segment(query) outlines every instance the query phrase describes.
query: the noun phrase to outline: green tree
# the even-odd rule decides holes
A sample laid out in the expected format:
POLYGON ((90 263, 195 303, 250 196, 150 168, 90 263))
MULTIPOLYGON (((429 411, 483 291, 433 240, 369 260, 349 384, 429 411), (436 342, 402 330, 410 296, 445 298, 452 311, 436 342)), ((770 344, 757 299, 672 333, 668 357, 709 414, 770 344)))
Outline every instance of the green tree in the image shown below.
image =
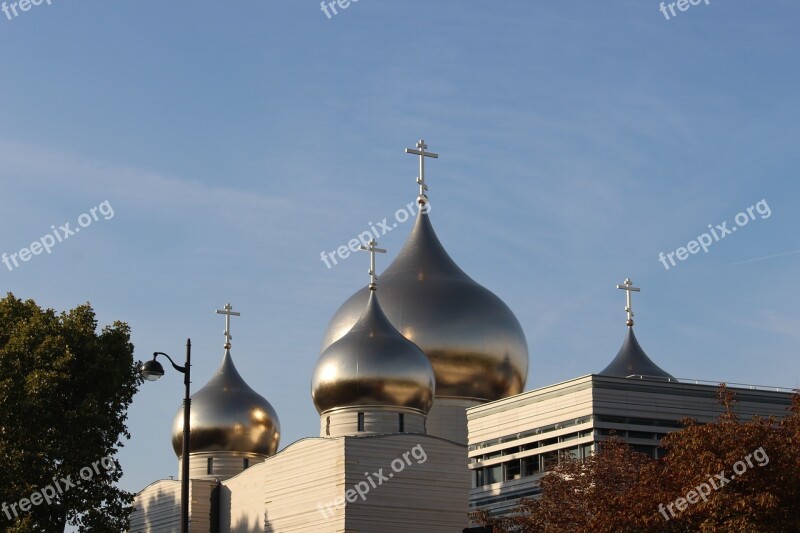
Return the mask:
POLYGON ((97 333, 97 322, 89 303, 58 315, 53 309, 42 310, 33 300, 21 301, 9 293, 0 303, 0 504, 6 504, 0 512, 0 530, 11 532, 64 531, 66 524, 77 526, 80 531, 123 531, 127 526, 132 495, 114 486, 123 473, 113 456, 122 445, 122 437, 131 438, 126 426, 127 410, 140 383, 127 324, 118 321, 97 333), (10 506, 48 487, 61 488, 61 493, 25 511, 10 506), (91 469, 90 479, 81 479, 81 471, 87 467, 91 469))

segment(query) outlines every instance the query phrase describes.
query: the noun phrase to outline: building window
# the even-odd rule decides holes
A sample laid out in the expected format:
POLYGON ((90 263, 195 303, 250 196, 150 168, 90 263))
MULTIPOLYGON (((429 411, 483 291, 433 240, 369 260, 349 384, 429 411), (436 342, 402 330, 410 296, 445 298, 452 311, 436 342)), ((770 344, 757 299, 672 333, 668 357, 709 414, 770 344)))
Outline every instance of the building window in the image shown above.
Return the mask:
POLYGON ((539 442, 539 447, 544 447, 556 444, 558 443, 558 439, 559 438, 555 437, 553 438, 547 439, 540 441, 539 442))
POLYGON ((582 459, 588 459, 592 454, 592 444, 584 444, 586 445, 582 445, 582 459))
POLYGON ((249 458, 243 458, 243 469, 246 470, 249 466, 249 458))
POLYGON ((497 483, 503 481, 502 476, 502 464, 492 466, 485 468, 485 484, 490 484, 497 483))
POLYGON ((520 477, 520 470, 521 460, 513 460, 508 462, 504 463, 505 473, 505 480, 509 481, 521 478, 520 477))
POLYGON ((575 447, 566 448, 559 451, 569 458, 578 460, 581 459, 580 452, 580 446, 573 446, 575 447))
POLYGON ((656 446, 635 445, 631 445, 632 449, 637 452, 646 455, 651 458, 656 458, 656 446))
POLYGON ((364 418, 364 413, 359 411, 358 416, 358 422, 357 420, 358 427, 358 431, 364 431, 364 425, 365 427, 364 418))
POLYGON ((330 416, 327 416, 326 419, 326 431, 325 429, 326 436, 330 436, 330 416))
POLYGON ((522 458, 522 476, 526 477, 534 475, 539 473, 539 456, 533 456, 529 457, 522 458))
POLYGON ((405 424, 404 415, 405 414, 401 413, 399 415, 399 430, 400 432, 404 432, 405 430, 405 424))
POLYGON ((208 458, 207 461, 207 473, 208 475, 212 475, 214 474, 213 469, 213 458, 208 458))
POLYGON ((556 467, 559 463, 558 451, 553 451, 541 454, 540 458, 541 464, 541 471, 545 472, 550 470, 556 467))

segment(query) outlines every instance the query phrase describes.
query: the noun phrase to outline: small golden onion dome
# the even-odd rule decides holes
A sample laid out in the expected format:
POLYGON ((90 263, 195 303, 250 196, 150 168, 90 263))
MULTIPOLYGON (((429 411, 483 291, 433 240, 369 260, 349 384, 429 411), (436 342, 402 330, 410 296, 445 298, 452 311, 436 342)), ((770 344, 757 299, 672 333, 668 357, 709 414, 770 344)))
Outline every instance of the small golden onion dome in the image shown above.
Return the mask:
MULTIPOLYGON (((191 430, 190 453, 219 451, 253 453, 269 456, 274 455, 278 448, 280 436, 280 423, 276 412, 269 402, 253 390, 242 378, 235 367, 230 354, 230 350, 226 349, 224 358, 220 367, 209 383, 192 395, 190 424, 191 430)), ((183 440, 183 410, 181 406, 174 420, 173 426, 172 445, 177 456, 181 456, 183 440)))
MULTIPOLYGON (((522 392, 527 378, 529 354, 525 335, 515 315, 499 297, 473 280, 457 266, 444 249, 434 231, 427 213, 420 210, 411 234, 396 258, 380 277, 381 282, 377 290, 387 317, 399 332, 422 349, 432 362, 436 378, 436 396, 494 400, 522 392)), ((353 295, 339 308, 331 320, 323 338, 323 351, 345 335, 358 319, 369 292, 365 287, 353 295)))
POLYGON ((317 363, 312 380, 312 397, 317 410, 320 414, 333 409, 357 406, 393 406, 414 409, 427 413, 432 405, 435 389, 434 371, 426 355, 412 342, 405 338, 393 327, 382 310, 374 291, 369 291, 366 308, 347 333, 325 349, 317 363))

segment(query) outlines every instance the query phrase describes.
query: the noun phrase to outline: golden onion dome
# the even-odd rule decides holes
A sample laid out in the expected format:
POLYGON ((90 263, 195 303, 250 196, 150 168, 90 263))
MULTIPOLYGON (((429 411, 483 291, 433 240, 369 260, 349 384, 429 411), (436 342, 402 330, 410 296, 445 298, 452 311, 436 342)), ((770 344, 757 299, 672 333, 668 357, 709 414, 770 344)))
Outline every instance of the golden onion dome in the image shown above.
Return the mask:
POLYGON ((426 355, 412 342, 402 336, 392 325, 383 312, 374 291, 369 291, 366 307, 344 335, 325 349, 317 362, 312 379, 312 397, 317 410, 320 414, 339 408, 359 406, 393 406, 414 409, 427 413, 432 405, 435 389, 434 371, 426 355))
MULTIPOLYGON (((275 454, 278 448, 280 436, 280 423, 276 412, 269 402, 255 391, 244 381, 234 365, 229 349, 226 349, 224 358, 221 365, 209 383, 192 395, 190 427, 191 427, 190 453, 223 451, 228 452, 254 453, 269 456, 275 454)), ((172 446, 177 456, 181 455, 183 440, 183 409, 181 406, 173 422, 172 446)))
MULTIPOLYGON (((405 337, 421 348, 431 361, 436 376, 436 397, 467 398, 492 401, 522 392, 527 378, 528 366, 528 347, 522 327, 509 307, 496 295, 473 280, 457 266, 442 246, 432 227, 426 210, 420 210, 411 235, 396 258, 380 277, 381 283, 377 290, 385 313, 392 325, 405 337)), ((364 288, 353 295, 339 308, 331 320, 323 337, 322 350, 326 350, 345 335, 357 321, 368 297, 368 289, 364 288)))

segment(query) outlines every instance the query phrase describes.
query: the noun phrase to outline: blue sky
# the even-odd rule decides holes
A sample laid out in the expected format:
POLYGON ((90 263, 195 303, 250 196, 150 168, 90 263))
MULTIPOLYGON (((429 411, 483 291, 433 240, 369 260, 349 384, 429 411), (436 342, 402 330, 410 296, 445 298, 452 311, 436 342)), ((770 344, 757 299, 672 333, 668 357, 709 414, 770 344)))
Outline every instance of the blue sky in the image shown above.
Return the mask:
MULTIPOLYGON (((0 253, 13 254, 58 227, 106 201, 115 212, 11 270, 0 264, 2 289, 60 311, 90 300, 102 325, 118 319, 130 323, 138 359, 159 349, 182 359, 186 337, 193 338, 194 390, 205 384, 222 360, 224 320, 213 313, 228 301, 243 314, 233 322, 233 357, 242 375, 278 410, 283 430, 281 446, 318 433, 318 417, 310 398, 310 380, 325 326, 340 303, 367 281, 365 253, 326 269, 319 252, 333 250, 416 198, 417 160, 402 153, 422 136, 441 158, 428 164, 432 222, 449 253, 467 273, 508 302, 525 329, 531 353, 528 390, 601 370, 615 355, 625 336, 624 294, 614 286, 630 276, 643 292, 634 296, 637 337, 652 359, 676 377, 795 387, 799 384, 797 281, 800 263, 798 62, 800 5, 793 1, 699 3, 667 21, 655 1, 488 2, 360 0, 329 20, 312 0, 209 2, 116 2, 52 0, 10 19, 0 13, 0 225, 0 253), (771 211, 667 270, 658 260, 725 220, 730 229, 737 214, 763 200, 771 211)), ((129 412, 132 438, 121 452, 124 488, 135 491, 178 470, 170 444, 170 426, 182 398, 182 378, 170 371, 162 381, 144 384, 129 412)), ((378 259, 381 271, 399 250, 412 225, 405 222, 379 240, 390 253, 378 259)))

